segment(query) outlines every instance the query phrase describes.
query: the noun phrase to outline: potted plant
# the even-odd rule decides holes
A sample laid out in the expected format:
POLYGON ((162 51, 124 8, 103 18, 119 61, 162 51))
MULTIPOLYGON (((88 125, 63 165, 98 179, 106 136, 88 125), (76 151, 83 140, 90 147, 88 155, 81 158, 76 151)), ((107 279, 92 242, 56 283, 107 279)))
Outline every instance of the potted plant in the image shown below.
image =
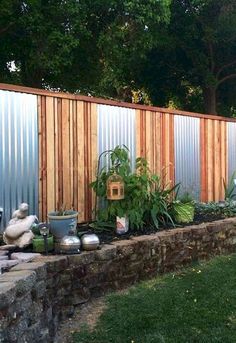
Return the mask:
POLYGON ((63 204, 58 210, 48 213, 48 219, 50 226, 50 231, 54 237, 56 241, 60 241, 64 236, 68 234, 70 229, 76 229, 77 225, 78 212, 74 210, 70 209, 71 210, 66 210, 66 208, 63 204))
POLYGON ((97 196, 103 200, 102 205, 99 209, 95 209, 97 220, 97 225, 100 227, 106 223, 105 228, 109 230, 108 223, 111 228, 116 227, 116 233, 126 233, 128 226, 132 230, 137 230, 141 229, 145 226, 152 226, 159 230, 159 226, 169 223, 174 226, 173 221, 169 213, 172 196, 177 185, 172 187, 164 186, 162 180, 158 175, 152 174, 148 166, 148 162, 145 158, 141 157, 136 158, 135 170, 132 170, 128 152, 128 148, 116 146, 113 150, 109 150, 109 162, 106 168, 98 169, 97 179, 91 185, 97 196), (116 179, 116 188, 121 185, 121 179, 123 184, 121 188, 124 188, 123 192, 119 192, 124 196, 118 200, 110 200, 110 192, 106 190, 109 185, 109 179, 115 175, 119 175, 119 185, 116 179))

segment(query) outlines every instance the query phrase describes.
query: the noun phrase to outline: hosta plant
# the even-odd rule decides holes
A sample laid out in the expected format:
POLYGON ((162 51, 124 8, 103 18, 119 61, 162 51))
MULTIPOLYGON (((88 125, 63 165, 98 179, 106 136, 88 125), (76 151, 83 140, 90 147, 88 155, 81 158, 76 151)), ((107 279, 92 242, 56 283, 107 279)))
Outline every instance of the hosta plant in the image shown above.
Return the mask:
POLYGON ((176 194, 175 200, 172 203, 172 211, 174 219, 176 223, 188 223, 193 221, 194 217, 195 208, 194 205, 194 201, 192 197, 191 197, 189 193, 184 193, 182 196, 178 197, 178 193, 179 187, 178 188, 176 194))

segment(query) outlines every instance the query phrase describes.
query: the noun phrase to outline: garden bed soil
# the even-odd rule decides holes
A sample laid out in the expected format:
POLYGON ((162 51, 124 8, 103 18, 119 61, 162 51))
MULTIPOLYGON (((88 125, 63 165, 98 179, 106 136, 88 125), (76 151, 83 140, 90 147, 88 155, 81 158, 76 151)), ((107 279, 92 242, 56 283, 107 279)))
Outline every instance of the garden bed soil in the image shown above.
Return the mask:
POLYGON ((90 228, 89 223, 78 224, 78 234, 81 235, 84 233, 94 232, 98 235, 101 243, 106 244, 110 243, 114 241, 131 239, 133 237, 144 235, 150 235, 163 230, 189 226, 192 225, 196 225, 204 223, 211 222, 218 220, 225 219, 225 217, 220 215, 212 214, 198 214, 194 216, 194 220, 191 222, 178 224, 174 227, 171 225, 161 226, 158 230, 153 227, 144 227, 139 229, 134 230, 130 229, 127 233, 119 235, 112 229, 98 229, 94 230, 90 228))
MULTIPOLYGON (((88 225, 91 223, 86 223, 78 224, 78 235, 81 236, 85 233, 91 233, 93 232, 97 234, 99 238, 101 244, 108 244, 115 241, 131 239, 134 237, 145 235, 150 235, 162 231, 180 227, 184 227, 192 225, 196 225, 204 223, 211 222, 218 220, 225 219, 223 216, 214 214, 197 214, 192 222, 178 224, 174 227, 171 225, 161 226, 158 230, 153 227, 144 227, 139 229, 133 230, 131 229, 125 234, 118 235, 113 229, 93 229, 88 225)), ((30 245, 25 248, 16 248, 13 252, 32 252, 34 246, 30 245)), ((1 234, 0 235, 0 246, 4 244, 1 234)), ((54 255, 54 252, 49 252, 49 255, 54 255)))

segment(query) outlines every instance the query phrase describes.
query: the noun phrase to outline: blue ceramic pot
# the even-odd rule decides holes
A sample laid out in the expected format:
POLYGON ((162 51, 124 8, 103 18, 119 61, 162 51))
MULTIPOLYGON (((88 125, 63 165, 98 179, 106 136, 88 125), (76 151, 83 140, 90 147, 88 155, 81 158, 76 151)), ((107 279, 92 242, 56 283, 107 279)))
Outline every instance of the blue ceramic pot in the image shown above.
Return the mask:
POLYGON ((57 242, 58 242, 66 235, 68 235, 70 229, 76 229, 77 224, 78 212, 76 211, 69 211, 69 213, 65 215, 59 216, 56 212, 52 212, 48 214, 48 220, 50 224, 50 231, 54 237, 57 242))

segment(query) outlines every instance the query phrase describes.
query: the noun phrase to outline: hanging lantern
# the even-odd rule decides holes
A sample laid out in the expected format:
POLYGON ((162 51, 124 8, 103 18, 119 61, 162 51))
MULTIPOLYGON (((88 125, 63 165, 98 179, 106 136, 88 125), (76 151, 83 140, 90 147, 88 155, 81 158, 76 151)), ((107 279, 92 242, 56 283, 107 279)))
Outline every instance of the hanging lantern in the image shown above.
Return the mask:
POLYGON ((112 175, 108 177, 107 182, 107 199, 112 200, 119 200, 124 199, 124 182, 121 176, 120 176, 115 173, 115 174, 112 175))

